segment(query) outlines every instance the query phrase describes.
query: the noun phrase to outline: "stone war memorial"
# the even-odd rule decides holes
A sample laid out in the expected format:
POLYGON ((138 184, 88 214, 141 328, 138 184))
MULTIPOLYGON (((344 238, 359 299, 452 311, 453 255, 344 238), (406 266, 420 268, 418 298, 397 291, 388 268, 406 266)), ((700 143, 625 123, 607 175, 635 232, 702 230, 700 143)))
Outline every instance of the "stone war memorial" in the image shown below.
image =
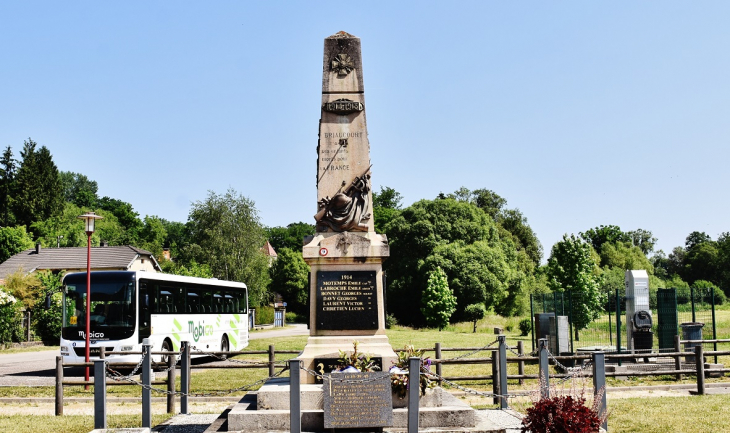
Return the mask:
MULTIPOLYGON (((303 239, 303 257, 309 266, 310 332, 305 348, 297 358, 301 364, 300 385, 301 422, 303 431, 381 431, 385 428, 406 428, 408 415, 403 401, 392 395, 389 368, 398 360, 385 332, 385 291, 382 265, 389 255, 387 236, 375 233, 372 208, 370 145, 368 139, 360 38, 341 31, 324 40, 321 112, 315 177, 317 193, 315 210, 316 234, 303 239), (335 372, 341 352, 352 353, 355 342, 359 353, 368 354, 376 367, 375 372, 335 372)), ((228 431, 289 431, 290 382, 288 378, 270 378, 255 395, 246 395, 228 415, 228 431)), ((420 427, 470 428, 476 425, 475 410, 437 387, 419 400, 420 427)))

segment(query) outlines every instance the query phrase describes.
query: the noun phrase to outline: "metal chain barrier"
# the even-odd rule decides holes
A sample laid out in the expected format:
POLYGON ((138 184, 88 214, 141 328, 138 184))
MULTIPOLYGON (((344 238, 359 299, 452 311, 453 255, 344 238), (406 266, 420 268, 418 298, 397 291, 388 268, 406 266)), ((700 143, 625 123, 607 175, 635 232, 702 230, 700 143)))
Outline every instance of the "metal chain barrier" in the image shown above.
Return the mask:
MULTIPOLYGON (((170 363, 172 364, 167 366, 169 367, 159 371, 160 374, 165 373, 171 370, 172 369, 176 368, 177 363, 181 358, 183 354, 183 351, 182 344, 179 351, 176 355, 168 355, 170 356, 174 356, 174 362, 170 363)), ((156 366, 160 363, 157 363, 153 360, 152 362, 154 366, 156 366)), ((166 363, 162 363, 163 365, 166 363)))
POLYGON ((479 352, 483 351, 489 348, 500 341, 497 339, 487 345, 477 349, 473 351, 453 358, 443 359, 444 360, 457 360, 462 359, 475 354, 479 352))
POLYGON ((592 366, 592 361, 588 360, 582 363, 581 367, 568 367, 559 362, 547 347, 546 349, 549 359, 551 359, 555 362, 556 366, 566 372, 567 376, 559 380, 557 384, 559 385, 575 378, 582 378, 586 377, 585 372, 588 368, 592 366))
MULTIPOLYGON (((214 354, 216 353, 208 352, 196 348, 195 346, 191 346, 191 351, 195 351, 196 354, 202 355, 209 356, 221 361, 225 361, 229 362, 249 365, 268 366, 269 362, 267 361, 253 361, 233 359, 230 357, 214 354)), ((290 360, 284 360, 279 362, 286 362, 290 360)))
POLYGON ((148 386, 139 381, 131 378, 141 365, 144 358, 143 356, 142 359, 132 374, 125 376, 107 366, 107 378, 117 381, 125 381, 142 387, 162 394, 195 397, 204 397, 228 395, 240 391, 248 391, 252 388, 267 381, 267 380, 278 377, 290 368, 287 367, 284 368, 280 371, 271 376, 259 380, 254 382, 237 388, 219 391, 195 393, 194 392, 186 393, 179 391, 170 391, 152 386, 148 386))
POLYGON ((454 382, 448 380, 443 377, 424 368, 422 368, 421 376, 424 375, 433 381, 441 381, 449 386, 460 390, 470 394, 475 395, 482 397, 489 398, 499 397, 504 398, 512 398, 530 395, 529 392, 524 393, 504 394, 497 394, 490 392, 486 392, 480 391, 465 387, 454 382))
POLYGON ((107 364, 107 369, 112 375, 107 374, 107 377, 117 381, 128 380, 132 378, 132 376, 136 375, 143 362, 145 358, 144 353, 140 358, 140 359, 137 365, 133 368, 132 372, 127 375, 124 375, 117 371, 113 369, 107 364))

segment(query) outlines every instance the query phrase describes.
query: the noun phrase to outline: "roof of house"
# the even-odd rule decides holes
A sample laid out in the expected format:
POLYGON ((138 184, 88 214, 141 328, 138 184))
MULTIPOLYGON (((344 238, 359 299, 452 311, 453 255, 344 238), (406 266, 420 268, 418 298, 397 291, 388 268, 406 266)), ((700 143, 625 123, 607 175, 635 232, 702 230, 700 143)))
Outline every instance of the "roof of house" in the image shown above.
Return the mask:
MULTIPOLYGON (((87 263, 87 247, 65 247, 63 248, 55 248, 31 249, 23 251, 11 257, 0 265, 0 279, 4 279, 11 274, 22 268, 25 272, 32 272, 42 270, 86 269, 87 263)), ((105 270, 128 269, 135 260, 141 256, 145 256, 150 259, 157 270, 162 270, 151 252, 131 246, 104 246, 104 247, 91 247, 91 269, 96 270, 105 270)))
POLYGON ((267 241, 263 248, 262 249, 263 253, 269 257, 276 258, 278 255, 271 244, 267 241))

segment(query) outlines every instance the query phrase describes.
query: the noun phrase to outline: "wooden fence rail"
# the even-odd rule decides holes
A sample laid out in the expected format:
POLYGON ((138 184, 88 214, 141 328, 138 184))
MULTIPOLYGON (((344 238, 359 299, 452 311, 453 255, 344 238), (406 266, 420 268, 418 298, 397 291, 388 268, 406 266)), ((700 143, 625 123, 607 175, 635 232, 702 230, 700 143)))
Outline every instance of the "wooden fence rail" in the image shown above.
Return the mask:
MULTIPOLYGON (((444 348, 437 342, 435 347, 419 349, 425 352, 435 352, 435 357, 430 360, 436 368, 436 375, 441 379, 451 381, 491 381, 497 391, 497 347, 462 347, 444 348), (491 371, 487 375, 443 376, 441 366, 446 365, 479 365, 488 364, 492 366, 491 371), (443 352, 476 352, 479 351, 489 352, 491 357, 467 358, 443 358, 443 352)), ((275 350, 274 345, 270 345, 268 350, 250 350, 222 352, 204 352, 205 355, 213 355, 219 357, 231 357, 241 355, 268 355, 268 359, 255 364, 244 364, 231 362, 224 364, 187 365, 191 369, 268 369, 269 376, 273 376, 276 369, 287 368, 287 360, 276 360, 277 355, 297 355, 302 352, 295 350, 275 350)), ((676 367, 670 370, 606 372, 606 376, 637 376, 674 375, 679 379, 682 374, 697 374, 698 368, 682 368, 680 357, 694 356, 694 352, 680 351, 661 353, 605 353, 605 360, 636 360, 646 358, 674 358, 676 367)), ((63 415, 63 387, 93 385, 93 380, 85 381, 64 378, 64 367, 94 367, 94 362, 64 363, 62 356, 56 358, 56 415, 63 415)), ((538 364, 540 356, 523 355, 521 356, 505 357, 505 363, 518 363, 518 374, 508 374, 506 379, 523 381, 539 379, 540 374, 524 374, 524 364, 538 364)), ((175 368, 168 364, 168 379, 152 381, 151 386, 167 386, 168 396, 167 412, 174 413, 175 399, 175 368)), ((555 356, 550 358, 559 362, 574 361, 589 361, 592 357, 591 353, 566 356, 555 356)), ((730 339, 698 340, 675 340, 675 346, 682 344, 703 344, 730 343, 730 339)), ((107 364, 112 368, 135 368, 137 363, 115 363, 111 357, 107 364)), ((113 351, 105 352, 102 347, 100 359, 105 359, 107 355, 119 355, 142 354, 142 352, 125 352, 113 351)), ((730 356, 730 350, 718 351, 703 351, 703 356, 730 356)), ((178 356, 178 352, 154 351, 152 355, 160 355, 168 357, 168 362, 178 356)), ((130 383, 107 379, 105 384, 114 386, 130 385, 130 383)), ((730 373, 730 368, 710 369, 714 373, 730 373)), ((522 341, 516 346, 507 349, 516 349, 519 353, 523 353, 522 341)), ((570 377, 570 373, 550 375, 555 378, 570 377)), ((395 350, 400 353, 405 350, 395 350)))

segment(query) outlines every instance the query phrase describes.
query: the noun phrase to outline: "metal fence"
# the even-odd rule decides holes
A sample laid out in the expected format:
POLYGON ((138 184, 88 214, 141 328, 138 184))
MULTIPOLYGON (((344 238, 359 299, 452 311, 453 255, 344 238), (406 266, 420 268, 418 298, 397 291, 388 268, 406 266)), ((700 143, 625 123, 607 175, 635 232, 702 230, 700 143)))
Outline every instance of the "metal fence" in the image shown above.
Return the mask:
MULTIPOLYGON (((542 327, 536 321, 536 314, 546 314, 567 317, 569 328, 569 352, 581 351, 627 352, 626 340, 627 336, 626 321, 626 298, 616 290, 612 294, 604 296, 598 317, 582 329, 576 329, 573 313, 573 306, 581 304, 581 293, 569 291, 530 295, 532 331, 532 350, 536 349, 538 339, 544 336, 545 328, 541 329, 539 336, 535 331, 542 327)), ((709 339, 726 338, 730 336, 718 336, 715 316, 716 296, 714 288, 672 288, 650 292, 650 306, 652 314, 653 348, 657 351, 674 351, 674 336, 679 335, 683 338, 709 339), (701 335, 697 336, 682 335, 681 323, 704 323, 701 335)), ((558 335, 558 320, 553 320, 549 330, 551 336, 558 335)))

